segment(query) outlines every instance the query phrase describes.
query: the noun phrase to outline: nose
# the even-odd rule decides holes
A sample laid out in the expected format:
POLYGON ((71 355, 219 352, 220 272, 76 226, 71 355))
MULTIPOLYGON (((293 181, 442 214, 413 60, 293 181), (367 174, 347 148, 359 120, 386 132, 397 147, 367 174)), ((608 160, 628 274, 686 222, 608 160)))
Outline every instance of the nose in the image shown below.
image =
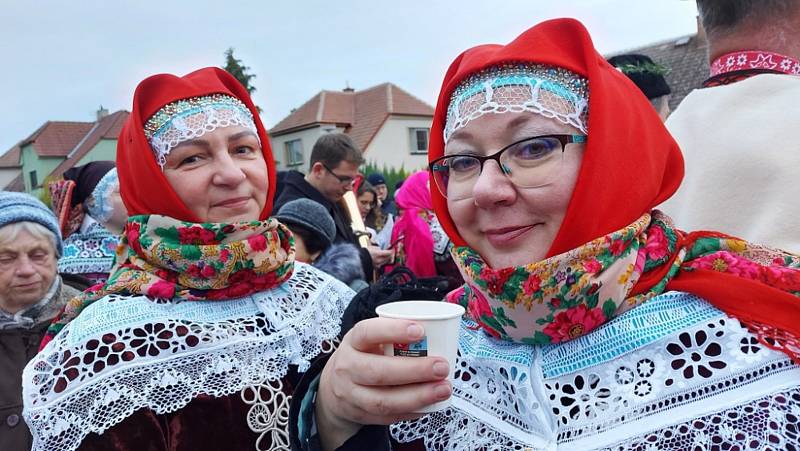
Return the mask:
POLYGON ((27 255, 22 255, 17 258, 21 259, 17 262, 16 269, 16 275, 20 277, 29 277, 36 274, 36 271, 33 264, 30 259, 27 255))
POLYGON ((508 205, 514 202, 516 195, 516 189, 508 178, 504 175, 497 162, 489 160, 485 163, 481 172, 473 188, 473 197, 476 205, 481 208, 490 208, 500 205, 508 205))
POLYGON ((236 187, 246 179, 246 175, 236 162, 228 152, 224 152, 215 163, 216 167, 216 171, 211 181, 216 185, 223 186, 236 187))

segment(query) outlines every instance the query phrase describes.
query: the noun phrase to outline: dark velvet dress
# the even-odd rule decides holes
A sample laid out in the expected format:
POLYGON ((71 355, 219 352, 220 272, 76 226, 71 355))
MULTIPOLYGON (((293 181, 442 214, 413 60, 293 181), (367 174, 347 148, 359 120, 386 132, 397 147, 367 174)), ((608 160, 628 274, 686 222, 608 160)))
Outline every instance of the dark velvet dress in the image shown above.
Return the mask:
MULTIPOLYGON (((204 395, 195 398, 183 408, 173 413, 159 414, 149 409, 142 409, 101 434, 89 433, 78 449, 82 451, 175 451, 258 450, 287 449, 280 438, 283 431, 268 430, 258 433, 248 426, 248 419, 257 417, 262 407, 268 410, 271 417, 288 416, 288 402, 278 407, 279 412, 271 411, 276 407, 261 403, 249 404, 242 399, 242 391, 225 397, 215 398, 204 395)), ((282 393, 289 399, 299 376, 294 370, 282 380, 282 393)), ((261 399, 267 399, 272 395, 262 388, 261 399)), ((263 421, 266 417, 256 418, 263 421)))

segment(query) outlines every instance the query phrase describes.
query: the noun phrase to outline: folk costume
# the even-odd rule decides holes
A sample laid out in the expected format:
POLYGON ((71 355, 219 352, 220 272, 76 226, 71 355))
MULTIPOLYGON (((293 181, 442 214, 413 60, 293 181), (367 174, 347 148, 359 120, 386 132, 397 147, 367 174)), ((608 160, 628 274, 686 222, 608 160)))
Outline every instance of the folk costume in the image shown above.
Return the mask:
POLYGON ((119 183, 114 163, 109 161, 98 161, 67 170, 64 174, 64 179, 53 182, 49 185, 54 212, 59 220, 62 235, 64 239, 64 251, 58 262, 59 273, 75 274, 84 277, 94 284, 105 282, 115 261, 116 248, 121 239, 103 226, 111 217, 113 212, 112 194, 119 191, 119 183))
MULTIPOLYGON (((792 449, 800 446, 798 431, 800 400, 800 326, 800 260, 796 255, 758 246, 718 232, 685 232, 675 227, 667 216, 653 209, 678 189, 683 173, 681 152, 648 102, 635 85, 598 55, 585 28, 573 19, 559 19, 538 24, 507 45, 484 45, 466 51, 449 67, 439 97, 431 132, 430 160, 443 156, 445 142, 453 133, 480 115, 528 111, 577 128, 587 135, 580 171, 561 227, 545 259, 518 267, 493 268, 459 236, 441 192, 432 189, 434 211, 454 244, 453 255, 467 283, 446 297, 468 308, 461 330, 451 407, 416 420, 391 425, 390 434, 397 450, 605 450, 764 449, 792 449)), ((375 426, 366 426, 339 449, 352 449, 365 436, 378 444, 380 433, 375 426)), ((298 443, 315 443, 301 426, 309 424, 308 410, 299 409, 298 443)), ((389 449, 387 440, 371 449, 389 449)))
POLYGON ((692 230, 723 230, 738 237, 800 254, 800 203, 800 189, 794 181, 796 169, 800 164, 800 157, 793 142, 776 140, 777 136, 791 136, 800 118, 800 112, 796 106, 800 96, 800 60, 771 52, 743 51, 720 56, 711 65, 711 77, 705 83, 706 87, 692 91, 681 103, 667 120, 666 125, 682 149, 686 162, 686 176, 678 192, 660 208, 674 218, 677 224, 692 230))
POLYGON ((295 262, 291 232, 270 216, 275 185, 275 169, 267 135, 247 92, 231 75, 220 69, 207 67, 182 77, 158 74, 143 81, 136 90, 132 112, 121 133, 118 148, 119 178, 123 199, 131 215, 123 233, 118 263, 108 281, 72 300, 50 328, 41 351, 22 373, 25 416, 34 436, 33 450, 287 450, 286 420, 292 387, 311 360, 332 347, 339 328, 339 319, 353 292, 341 283, 310 266, 295 262), (257 133, 268 170, 267 202, 259 218, 245 223, 200 223, 178 197, 160 170, 169 152, 181 142, 228 125, 240 125, 257 133))

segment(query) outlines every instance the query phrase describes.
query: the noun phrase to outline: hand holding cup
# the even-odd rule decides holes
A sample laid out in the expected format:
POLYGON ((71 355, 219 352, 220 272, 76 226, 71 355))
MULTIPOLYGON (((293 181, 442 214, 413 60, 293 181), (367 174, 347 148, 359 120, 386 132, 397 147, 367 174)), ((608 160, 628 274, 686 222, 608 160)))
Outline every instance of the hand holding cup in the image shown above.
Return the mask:
POLYGON ((331 357, 322 373, 316 401, 316 419, 322 443, 325 449, 335 449, 358 431, 363 424, 389 424, 399 421, 418 418, 426 407, 449 398, 451 393, 451 384, 447 377, 451 372, 451 364, 445 357, 399 357, 383 355, 386 345, 419 343, 427 334, 418 321, 389 318, 375 318, 360 322, 346 334, 338 348, 331 357))

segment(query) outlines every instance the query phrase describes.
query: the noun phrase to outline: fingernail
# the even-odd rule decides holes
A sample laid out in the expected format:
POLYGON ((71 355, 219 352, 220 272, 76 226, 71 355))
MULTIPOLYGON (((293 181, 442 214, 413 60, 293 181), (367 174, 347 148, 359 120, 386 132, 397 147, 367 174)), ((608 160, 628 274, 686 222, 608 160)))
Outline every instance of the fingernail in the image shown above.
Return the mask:
POLYGON ((449 366, 446 362, 439 361, 434 364, 433 368, 433 372, 435 376, 440 377, 444 377, 448 375, 449 373, 449 366))
POLYGON ((413 324, 408 326, 407 331, 409 338, 414 339, 420 338, 423 336, 424 332, 423 328, 419 325, 417 324, 413 324))
POLYGON ((450 397, 451 393, 451 388, 449 384, 442 384, 435 387, 434 392, 436 398, 440 400, 444 400, 450 397))

